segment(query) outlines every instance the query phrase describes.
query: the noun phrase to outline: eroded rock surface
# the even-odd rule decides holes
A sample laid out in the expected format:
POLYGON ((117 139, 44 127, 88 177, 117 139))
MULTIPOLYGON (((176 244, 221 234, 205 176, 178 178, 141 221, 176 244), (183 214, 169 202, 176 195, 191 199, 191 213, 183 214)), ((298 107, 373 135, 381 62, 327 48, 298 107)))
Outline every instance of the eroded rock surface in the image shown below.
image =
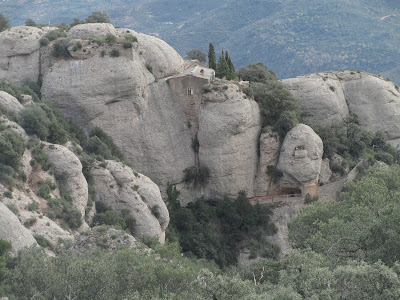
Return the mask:
POLYGON ((35 27, 25 26, 16 26, 0 33, 0 78, 7 78, 12 83, 22 85, 25 81, 30 80, 35 82, 38 80, 40 72, 39 53, 40 44, 39 40, 44 32, 40 29, 35 27))
POLYGON ((36 244, 36 241, 30 232, 20 222, 16 215, 12 212, 0 201, 0 239, 2 239, 11 242, 12 246, 12 251, 15 255, 19 250, 21 250, 26 247, 36 244))
POLYGON ((318 124, 324 126, 328 126, 335 122, 340 122, 351 113, 358 116, 361 124, 364 128, 372 132, 381 131, 385 132, 389 141, 394 145, 400 144, 400 94, 394 84, 378 76, 364 72, 358 71, 343 71, 341 72, 331 72, 319 73, 283 80, 283 82, 300 102, 302 116, 305 122, 313 125, 318 124))
POLYGON ((270 189, 273 185, 271 178, 267 173, 268 166, 276 166, 279 156, 280 148, 280 144, 278 136, 272 132, 269 132, 260 134, 260 141, 259 145, 260 149, 260 155, 256 180, 255 185, 255 195, 263 195, 271 193, 270 189))
POLYGON ((0 91, 0 107, 3 108, 6 112, 11 113, 18 113, 23 107, 16 98, 7 93, 3 91, 0 91))
POLYGON ((312 129, 312 128, 304 124, 299 124, 289 131, 285 138, 281 148, 279 159, 277 167, 284 173, 284 180, 301 183, 318 180, 321 168, 323 149, 323 144, 321 139, 312 129))
POLYGON ((257 157, 258 138, 260 130, 260 118, 259 107, 255 101, 246 98, 236 85, 228 83, 224 86, 220 86, 219 90, 204 94, 203 98, 205 103, 202 106, 199 118, 199 126, 198 139, 200 144, 199 155, 200 165, 209 168, 210 176, 205 193, 213 197, 222 198, 226 194, 235 197, 240 190, 246 190, 249 197, 253 195, 254 180, 257 168, 258 155, 257 157))
POLYGON ((165 231, 169 222, 169 214, 165 204, 161 197, 160 191, 157 185, 152 182, 149 178, 141 174, 135 175, 132 169, 118 162, 107 160, 107 166, 104 168, 99 166, 92 171, 96 193, 95 200, 101 202, 115 211, 121 213, 126 209, 136 221, 133 235, 137 238, 148 236, 153 236, 158 238, 160 242, 164 242, 165 238, 165 231))
POLYGON ((58 180, 60 184, 60 188, 63 193, 70 196, 72 200, 72 205, 81 213, 83 222, 84 224, 85 211, 88 199, 88 184, 82 172, 82 164, 77 156, 67 148, 61 145, 57 145, 45 143, 44 152, 48 155, 53 167, 55 176, 58 180))

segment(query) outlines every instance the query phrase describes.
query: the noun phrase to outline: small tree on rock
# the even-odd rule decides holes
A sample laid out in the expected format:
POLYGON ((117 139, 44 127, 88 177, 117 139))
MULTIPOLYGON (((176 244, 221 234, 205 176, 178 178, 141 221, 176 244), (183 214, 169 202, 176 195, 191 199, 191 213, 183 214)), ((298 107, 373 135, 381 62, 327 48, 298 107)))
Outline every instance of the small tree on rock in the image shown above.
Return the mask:
POLYGON ((88 16, 85 21, 88 23, 110 23, 110 20, 108 14, 104 12, 98 11, 96 11, 91 14, 93 15, 88 16))
POLYGON ((10 24, 8 19, 2 14, 0 12, 0 32, 4 31, 5 30, 10 28, 10 24))
POLYGON ((186 58, 190 60, 198 59, 201 63, 206 63, 206 54, 202 51, 199 49, 192 49, 186 53, 186 58))
POLYGON ((215 71, 217 67, 216 62, 216 57, 214 47, 212 43, 209 43, 208 61, 208 67, 214 69, 215 71))

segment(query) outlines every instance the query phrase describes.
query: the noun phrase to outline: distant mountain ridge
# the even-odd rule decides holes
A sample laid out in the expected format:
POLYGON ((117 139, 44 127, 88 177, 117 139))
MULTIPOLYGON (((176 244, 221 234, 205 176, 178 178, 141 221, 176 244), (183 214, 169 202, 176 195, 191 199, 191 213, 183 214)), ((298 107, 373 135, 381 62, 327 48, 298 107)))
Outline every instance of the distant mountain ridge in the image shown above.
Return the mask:
POLYGON ((68 5, 59 0, 24 0, 16 1, 5 0, 0 3, 0 12, 6 15, 11 21, 12 25, 22 25, 28 17, 38 22, 48 22, 52 24, 62 22, 71 23, 74 17, 83 19, 92 12, 98 10, 107 12, 114 24, 160 37, 176 49, 182 55, 192 48, 199 48, 206 52, 209 42, 213 42, 217 50, 228 49, 237 67, 252 62, 261 61, 276 72, 281 79, 319 71, 346 69, 360 69, 385 76, 400 84, 400 64, 398 60, 400 49, 400 34, 398 30, 400 23, 400 2, 391 0, 382 1, 376 0, 333 1, 327 0, 318 1, 265 0, 246 1, 242 0, 206 0, 201 2, 192 0, 138 0, 134 1, 116 0, 69 1, 68 5))

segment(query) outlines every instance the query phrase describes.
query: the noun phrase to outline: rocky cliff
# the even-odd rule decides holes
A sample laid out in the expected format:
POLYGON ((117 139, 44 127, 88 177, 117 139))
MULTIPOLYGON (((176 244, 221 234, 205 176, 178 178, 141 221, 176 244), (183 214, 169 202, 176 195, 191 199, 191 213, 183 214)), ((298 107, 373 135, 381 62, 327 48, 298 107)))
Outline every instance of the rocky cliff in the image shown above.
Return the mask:
POLYGON ((283 80, 283 82, 300 102, 302 117, 305 122, 311 124, 317 124, 325 126, 330 125, 335 122, 339 122, 351 113, 358 116, 363 127, 372 132, 381 131, 385 132, 390 142, 394 145, 400 145, 400 93, 397 87, 393 83, 375 75, 360 71, 343 71, 339 72, 329 72, 319 73, 283 80))

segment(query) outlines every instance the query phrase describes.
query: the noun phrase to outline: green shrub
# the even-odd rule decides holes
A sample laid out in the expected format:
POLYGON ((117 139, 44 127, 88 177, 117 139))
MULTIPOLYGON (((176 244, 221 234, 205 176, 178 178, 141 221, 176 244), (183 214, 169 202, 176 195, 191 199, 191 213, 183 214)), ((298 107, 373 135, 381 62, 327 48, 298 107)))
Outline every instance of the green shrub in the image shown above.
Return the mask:
POLYGON ((105 50, 103 50, 100 52, 100 56, 103 57, 105 56, 105 50))
POLYGON ((113 157, 115 159, 123 161, 124 160, 123 155, 119 148, 115 144, 110 136, 103 131, 100 127, 94 127, 89 134, 90 138, 88 144, 89 145, 84 149, 90 153, 98 154, 102 155, 106 159, 113 157), (98 138, 90 142, 94 137, 98 138))
POLYGON ((202 89, 203 91, 203 93, 207 93, 211 92, 211 86, 209 84, 205 84, 207 85, 204 85, 202 89))
POLYGON ((111 210, 107 210, 106 212, 102 213, 98 213, 94 216, 93 220, 93 224, 94 226, 105 225, 112 225, 120 227, 122 229, 126 229, 127 227, 124 218, 118 215, 118 214, 111 210))
POLYGON ((200 145, 197 137, 197 133, 196 135, 193 139, 192 137, 192 148, 193 150, 196 154, 200 152, 199 151, 200 145))
POLYGON ((27 209, 30 211, 40 212, 39 211, 39 205, 36 201, 32 201, 29 205, 28 203, 27 209))
POLYGON ((273 165, 269 165, 268 164, 266 173, 270 176, 273 183, 276 183, 283 175, 282 171, 281 171, 278 169, 273 165))
POLYGON ((115 35, 108 33, 107 34, 105 38, 105 41, 110 45, 112 45, 116 43, 117 41, 117 37, 115 35))
POLYGON ((111 50, 110 55, 112 57, 119 57, 120 55, 120 54, 119 50, 114 48, 114 49, 111 50))
POLYGON ((51 190, 49 185, 45 183, 42 184, 41 183, 37 193, 38 196, 44 198, 44 199, 48 199, 50 198, 50 194, 51 190))
POLYGON ((62 57, 66 58, 70 57, 70 55, 67 48, 67 40, 58 40, 53 44, 52 53, 51 51, 52 56, 57 57, 62 57))
POLYGON ((194 166, 192 167, 187 168, 182 172, 184 172, 184 176, 183 180, 187 183, 193 183, 194 186, 202 185, 204 186, 208 181, 210 175, 209 174, 209 169, 206 167, 200 167, 194 166))
POLYGON ((34 217, 32 217, 28 219, 24 222, 24 226, 28 228, 32 227, 35 223, 36 225, 37 219, 34 217))
POLYGON ((32 154, 34 158, 34 162, 39 163, 43 171, 48 171, 51 167, 52 166, 47 154, 42 150, 43 144, 37 146, 32 150, 32 154))
POLYGON ((39 41, 41 46, 47 46, 50 42, 49 38, 45 36, 46 37, 41 38, 39 41))
POLYGON ((23 140, 21 136, 15 131, 10 129, 6 129, 0 133, 0 164, 11 167, 15 169, 19 168, 21 157, 24 152, 25 148, 23 140))
POLYGON ((153 69, 151 65, 149 63, 145 63, 147 64, 145 65, 147 69, 150 73, 153 73, 153 69))
POLYGON ((125 40, 132 43, 134 42, 138 42, 137 38, 134 36, 130 34, 125 34, 124 37, 125 40))
POLYGON ((133 44, 132 46, 132 42, 126 41, 124 41, 123 44, 123 48, 126 49, 132 48, 133 44))
POLYGON ((3 196, 10 199, 13 199, 13 195, 11 191, 9 190, 7 190, 3 192, 3 196))
POLYGON ((38 105, 29 106, 24 108, 20 113, 20 118, 19 123, 25 130, 29 135, 35 135, 41 139, 46 140, 50 133, 49 127, 51 126, 51 122, 45 111, 38 105))
POLYGON ((160 209, 158 205, 155 205, 151 207, 151 211, 154 216, 155 216, 158 220, 160 216, 160 212, 159 209, 160 209))
POLYGON ((34 237, 38 244, 43 247, 48 249, 53 250, 54 248, 53 244, 47 239, 44 236, 36 234, 35 233, 34 237))
POLYGON ((16 215, 20 214, 19 213, 19 211, 18 207, 13 204, 8 204, 6 205, 8 209, 14 213, 16 215))

